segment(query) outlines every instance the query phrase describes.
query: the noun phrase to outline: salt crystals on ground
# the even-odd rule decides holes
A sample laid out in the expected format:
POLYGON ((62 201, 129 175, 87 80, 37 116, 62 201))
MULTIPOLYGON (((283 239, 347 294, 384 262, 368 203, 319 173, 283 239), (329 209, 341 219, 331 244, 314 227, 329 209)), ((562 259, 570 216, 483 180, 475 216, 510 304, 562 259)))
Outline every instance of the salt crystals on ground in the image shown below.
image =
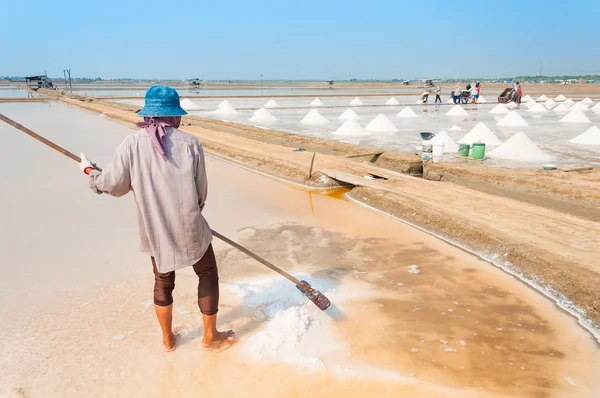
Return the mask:
POLYGON ((378 114, 365 128, 365 130, 377 132, 397 132, 398 128, 383 114, 378 114))
POLYGON ((600 145, 600 130, 597 126, 593 126, 581 134, 574 138, 569 141, 572 143, 587 145, 600 145))
POLYGON ((185 99, 181 100, 180 105, 185 111, 195 111, 203 109, 189 99, 187 98, 183 98, 185 99))
POLYGON ((449 129, 452 131, 458 131, 462 130, 462 128, 456 125, 454 125, 449 129))
POLYGON ((434 136, 430 141, 433 144, 439 144, 444 143, 444 153, 453 153, 458 151, 458 146, 451 138, 446 131, 442 131, 434 136))
POLYGON ((501 144, 501 142, 495 134, 482 122, 480 122, 459 141, 459 143, 468 144, 478 143, 479 142, 484 143, 488 146, 497 146, 501 144))
POLYGON ((274 108, 279 107, 279 104, 273 99, 271 99, 265 103, 264 107, 267 108, 274 108))
POLYGON ((325 105, 319 98, 315 98, 310 104, 311 107, 318 107, 325 106, 325 105))
POLYGON ((348 104, 351 106, 359 106, 363 105, 363 103, 359 98, 355 98, 348 104))
POLYGON ((451 98, 446 102, 449 104, 453 104, 454 102, 455 101, 451 98))
POLYGON ((568 98, 570 99, 566 99, 564 102, 565 104, 569 104, 571 105, 575 103, 572 99, 568 98))
POLYGON ((421 271, 419 270, 417 265, 410 265, 408 268, 408 272, 412 274, 420 274, 421 271))
POLYGON ((586 104, 594 104, 594 101, 588 97, 585 98, 585 99, 581 101, 581 103, 586 104))
POLYGON ((225 101, 223 102, 225 103, 220 104, 218 108, 210 113, 220 115, 233 115, 238 114, 238 112, 229 102, 225 101))
POLYGON ((554 100, 550 99, 548 99, 548 100, 544 102, 544 106, 549 109, 550 109, 557 105, 557 104, 554 100))
POLYGON ((486 103, 488 102, 486 98, 480 95, 481 96, 477 99, 477 103, 480 104, 486 103))
POLYGON ((391 97, 390 99, 385 102, 385 105, 393 106, 395 105, 399 105, 400 103, 395 97, 391 97))
POLYGON ((306 124, 321 125, 330 123, 329 122, 329 120, 321 114, 315 109, 311 109, 305 116, 301 121, 301 123, 306 124))
POLYGON ((249 120, 249 121, 254 122, 272 122, 277 121, 277 118, 272 115, 266 108, 260 108, 249 120))
POLYGON ((222 107, 228 106, 232 107, 231 103, 227 100, 223 100, 217 107, 217 109, 221 108, 222 107))
POLYGON ((418 116, 409 106, 405 106, 396 116, 402 118, 417 118, 418 116))
POLYGON ((353 110, 354 109, 347 108, 338 118, 338 119, 343 120, 354 120, 362 118, 353 110))
POLYGON ((518 107, 518 105, 514 102, 510 102, 505 106, 509 109, 513 109, 518 107))
POLYGON ((531 162, 544 162, 552 160, 551 156, 546 154, 538 148, 536 144, 523 132, 519 132, 511 137, 504 144, 486 154, 491 158, 495 158, 518 161, 531 162))
POLYGON ((573 123, 589 123, 590 121, 588 117, 580 110, 575 109, 577 110, 572 110, 560 119, 560 122, 573 123))
POLYGON ((522 98, 522 102, 528 102, 532 100, 532 97, 530 95, 526 95, 526 96, 522 98))
POLYGON ((539 97, 538 96, 537 101, 539 101, 543 102, 548 100, 548 97, 545 95, 543 95, 539 97))
POLYGON ((530 109, 537 105, 538 104, 534 101, 527 101, 529 102, 525 102, 521 104, 523 105, 529 109, 530 109))
POLYGON ((362 136, 366 136, 370 133, 365 132, 361 125, 353 119, 349 119, 344 122, 335 132, 332 132, 332 135, 351 136, 359 137, 362 136))
POLYGON ((570 104, 562 103, 552 110, 557 113, 564 112, 568 112, 571 106, 570 104))
POLYGON ((505 116, 497 123, 498 126, 513 127, 522 127, 529 126, 529 124, 515 111, 511 111, 505 116))
POLYGON ((494 114, 506 114, 510 111, 509 110, 504 104, 500 103, 490 110, 489 113, 494 114))
POLYGON ((562 102, 566 100, 567 100, 567 96, 566 98, 563 94, 561 94, 559 95, 555 98, 556 103, 557 102, 562 102))
POLYGON ((600 102, 591 108, 590 109, 597 113, 600 113, 600 102))
POLYGON ((444 114, 447 116, 452 116, 450 117, 461 116, 468 116, 468 114, 461 105, 454 105, 449 111, 444 114))
POLYGON ((533 107, 529 108, 528 111, 534 113, 547 113, 549 112, 545 105, 544 103, 544 105, 540 103, 536 103, 533 107))
POLYGON ((579 110, 583 112, 585 112, 589 110, 589 104, 586 104, 581 102, 577 102, 569 109, 572 110, 579 110))

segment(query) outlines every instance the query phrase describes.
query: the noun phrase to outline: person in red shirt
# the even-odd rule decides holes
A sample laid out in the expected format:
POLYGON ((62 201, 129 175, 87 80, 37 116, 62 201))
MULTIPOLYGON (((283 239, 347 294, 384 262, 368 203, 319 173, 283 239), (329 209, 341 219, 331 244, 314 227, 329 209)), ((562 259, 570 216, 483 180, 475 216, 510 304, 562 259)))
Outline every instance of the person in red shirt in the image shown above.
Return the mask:
POLYGON ((477 82, 474 90, 474 94, 472 96, 472 104, 476 104, 480 95, 481 87, 480 83, 478 82, 477 82))

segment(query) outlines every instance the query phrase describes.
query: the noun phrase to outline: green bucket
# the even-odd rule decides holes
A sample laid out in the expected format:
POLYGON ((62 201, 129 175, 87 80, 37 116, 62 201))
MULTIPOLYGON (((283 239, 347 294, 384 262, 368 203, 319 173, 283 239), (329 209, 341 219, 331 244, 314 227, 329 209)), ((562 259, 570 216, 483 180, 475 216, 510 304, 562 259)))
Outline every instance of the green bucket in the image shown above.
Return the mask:
POLYGON ((460 144, 459 147, 458 155, 462 157, 468 157, 470 148, 470 145, 468 144, 460 144))
POLYGON ((472 153, 472 158, 475 159, 484 159, 485 154, 486 144, 484 143, 475 143, 473 144, 472 153))

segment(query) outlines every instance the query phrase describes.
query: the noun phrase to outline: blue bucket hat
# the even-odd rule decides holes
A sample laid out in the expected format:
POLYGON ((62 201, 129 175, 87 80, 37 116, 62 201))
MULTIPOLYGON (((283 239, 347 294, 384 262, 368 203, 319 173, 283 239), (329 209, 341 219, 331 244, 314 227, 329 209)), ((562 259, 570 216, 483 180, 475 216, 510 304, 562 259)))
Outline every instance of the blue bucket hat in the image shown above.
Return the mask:
POLYGON ((139 111, 138 115, 148 117, 173 117, 185 115, 188 113, 180 106, 180 99, 176 90, 170 87, 164 86, 152 86, 147 91, 145 95, 145 103, 143 108, 139 111))

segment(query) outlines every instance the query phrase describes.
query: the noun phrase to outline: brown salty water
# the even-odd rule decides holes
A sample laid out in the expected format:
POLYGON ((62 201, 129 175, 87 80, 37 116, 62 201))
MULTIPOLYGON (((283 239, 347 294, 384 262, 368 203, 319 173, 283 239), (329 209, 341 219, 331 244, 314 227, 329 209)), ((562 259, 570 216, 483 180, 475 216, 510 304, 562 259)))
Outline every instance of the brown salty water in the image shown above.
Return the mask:
MULTIPOLYGON (((208 161, 210 187, 206 215, 213 227, 325 291, 335 306, 323 314, 304 301, 291 284, 219 242, 214 242, 220 265, 222 295, 221 324, 238 329, 239 343, 221 353, 200 349, 201 323, 194 299, 194 276, 188 269, 177 274, 175 322, 184 334, 176 353, 164 354, 152 308, 152 276, 148 258, 138 253, 134 203, 131 197, 118 199, 92 194, 76 164, 7 126, 0 125, 4 145, 0 146, 0 178, 5 188, 0 200, 0 249, 3 254, 0 305, 0 396, 30 397, 121 396, 305 396, 318 397, 366 395, 375 396, 561 396, 593 397, 599 394, 600 349, 592 337, 578 326, 575 320, 532 289, 487 263, 418 230, 339 198, 308 192, 214 159, 208 161)), ((1 112, 77 153, 82 150, 101 165, 109 161, 113 150, 130 130, 115 122, 55 103, 41 104, 0 104, 1 112)))

